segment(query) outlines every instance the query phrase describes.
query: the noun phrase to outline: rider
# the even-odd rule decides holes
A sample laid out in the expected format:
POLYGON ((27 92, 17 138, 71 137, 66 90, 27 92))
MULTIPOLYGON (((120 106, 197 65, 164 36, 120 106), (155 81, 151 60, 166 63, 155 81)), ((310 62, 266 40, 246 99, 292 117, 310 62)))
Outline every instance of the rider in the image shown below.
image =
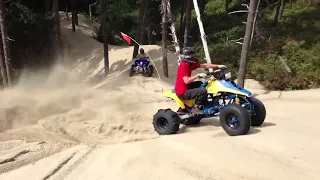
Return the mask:
POLYGON ((202 82, 200 81, 193 81, 195 80, 206 76, 206 74, 204 73, 200 73, 194 76, 191 76, 191 71, 192 71, 198 68, 226 68, 226 66, 224 65, 210 64, 200 64, 198 59, 194 56, 195 53, 192 47, 186 47, 181 50, 180 54, 181 62, 178 68, 178 69, 175 86, 175 92, 180 99, 186 99, 184 100, 192 99, 196 98, 196 102, 194 107, 192 108, 191 112, 197 114, 203 114, 203 111, 198 107, 206 101, 207 97, 207 90, 204 88, 200 88, 200 86, 202 82))
POLYGON ((138 60, 147 60, 148 56, 144 51, 144 49, 142 48, 140 48, 140 52, 137 56, 138 60))

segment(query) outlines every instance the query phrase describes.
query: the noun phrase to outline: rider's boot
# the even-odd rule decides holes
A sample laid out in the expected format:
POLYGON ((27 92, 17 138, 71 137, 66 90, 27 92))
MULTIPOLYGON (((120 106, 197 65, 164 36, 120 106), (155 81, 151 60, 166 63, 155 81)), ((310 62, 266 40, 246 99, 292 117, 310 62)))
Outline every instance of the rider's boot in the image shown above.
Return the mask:
POLYGON ((199 107, 199 105, 196 105, 192 107, 191 112, 195 114, 204 114, 204 113, 199 107))

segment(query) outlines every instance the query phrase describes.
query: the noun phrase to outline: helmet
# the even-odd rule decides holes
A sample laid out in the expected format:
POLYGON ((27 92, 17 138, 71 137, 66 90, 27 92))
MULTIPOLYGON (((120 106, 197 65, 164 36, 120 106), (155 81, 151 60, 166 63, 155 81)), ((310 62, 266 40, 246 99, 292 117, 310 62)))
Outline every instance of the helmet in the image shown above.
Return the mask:
POLYGON ((142 48, 140 48, 140 53, 143 54, 144 53, 144 49, 142 48))
POLYGON ((195 56, 194 57, 195 52, 194 52, 193 48, 189 47, 187 47, 183 48, 180 52, 180 55, 181 61, 185 62, 190 63, 192 64, 197 62, 195 56))

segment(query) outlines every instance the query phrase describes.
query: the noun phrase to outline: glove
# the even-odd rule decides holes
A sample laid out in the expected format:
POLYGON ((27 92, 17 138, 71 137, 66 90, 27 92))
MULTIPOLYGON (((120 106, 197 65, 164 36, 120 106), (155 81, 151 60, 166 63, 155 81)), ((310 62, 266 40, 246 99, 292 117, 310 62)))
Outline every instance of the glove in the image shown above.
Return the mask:
POLYGON ((228 67, 224 65, 218 65, 218 68, 221 69, 226 69, 228 67))
POLYGON ((196 75, 200 78, 203 78, 207 76, 207 74, 205 73, 200 73, 196 75))

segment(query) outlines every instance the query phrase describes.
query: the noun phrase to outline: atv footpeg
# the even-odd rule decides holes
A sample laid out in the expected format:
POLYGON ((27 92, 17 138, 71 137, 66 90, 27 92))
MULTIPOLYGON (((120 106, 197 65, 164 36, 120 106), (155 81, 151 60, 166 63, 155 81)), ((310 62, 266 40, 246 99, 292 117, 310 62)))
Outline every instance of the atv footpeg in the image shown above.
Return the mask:
POLYGON ((180 119, 184 120, 182 119, 186 119, 194 116, 190 114, 179 114, 177 115, 181 118, 180 119))

